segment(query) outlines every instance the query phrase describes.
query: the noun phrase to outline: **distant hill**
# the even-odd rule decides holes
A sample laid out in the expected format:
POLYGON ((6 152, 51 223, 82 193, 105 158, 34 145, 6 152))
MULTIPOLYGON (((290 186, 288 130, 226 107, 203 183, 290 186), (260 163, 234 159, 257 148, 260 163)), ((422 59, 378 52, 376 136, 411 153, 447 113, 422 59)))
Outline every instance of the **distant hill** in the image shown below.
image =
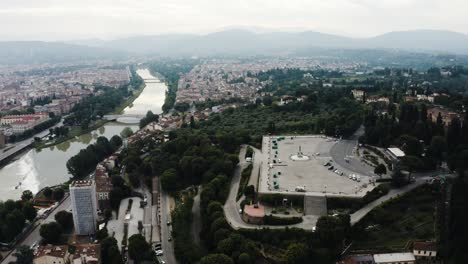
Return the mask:
POLYGON ((73 41, 65 43, 51 42, 0 42, 0 63, 14 63, 55 62, 107 58, 120 58, 131 54, 173 56, 247 55, 293 55, 298 54, 307 55, 304 51, 316 49, 379 49, 456 54, 468 55, 468 36, 460 33, 436 30, 423 30, 392 32, 370 38, 353 38, 311 31, 297 32, 254 32, 243 29, 230 29, 204 35, 186 34, 171 34, 131 37, 107 41, 96 39, 73 41))
POLYGON ((417 30, 415 31, 407 31, 391 32, 372 38, 366 39, 365 42, 367 47, 376 48, 383 48, 402 49, 422 51, 437 51, 462 54, 468 54, 468 35, 449 31, 433 30, 417 30))
POLYGON ((0 64, 19 64, 42 63, 53 63, 75 61, 81 61, 93 59, 110 58, 120 58, 125 56, 126 52, 112 50, 107 48, 93 47, 53 42, 29 41, 11 41, 7 42, 0 42, 0 64))
POLYGON ((203 35, 185 34, 171 34, 133 37, 107 41, 95 41, 93 46, 111 48, 137 53, 148 53, 166 55, 210 55, 229 54, 233 55, 254 54, 261 54, 265 55, 290 53, 298 49, 311 48, 371 49, 397 49, 426 52, 436 52, 462 54, 468 54, 468 36, 460 33, 436 30, 421 30, 392 32, 370 38, 353 38, 311 31, 297 32, 274 32, 256 33, 243 29, 230 29, 222 31, 203 35))

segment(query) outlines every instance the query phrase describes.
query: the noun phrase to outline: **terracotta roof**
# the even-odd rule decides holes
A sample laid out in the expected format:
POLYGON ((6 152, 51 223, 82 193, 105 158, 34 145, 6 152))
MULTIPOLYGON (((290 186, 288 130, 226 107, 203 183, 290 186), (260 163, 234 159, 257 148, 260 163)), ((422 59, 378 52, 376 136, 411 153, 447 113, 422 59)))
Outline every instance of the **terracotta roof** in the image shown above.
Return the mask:
POLYGON ((265 215, 265 207, 259 204, 257 205, 245 205, 244 208, 244 213, 252 217, 264 217, 265 215))
POLYGON ((95 176, 96 192, 107 192, 111 191, 113 187, 112 184, 111 179, 108 175, 107 172, 97 171, 96 170, 95 176))
POLYGON ((37 251, 35 255, 35 258, 38 258, 44 256, 51 256, 60 258, 64 258, 67 254, 68 250, 68 246, 64 245, 48 245, 44 246, 40 246, 37 251))
POLYGON ((413 249, 415 250, 432 251, 437 251, 437 247, 435 242, 414 242, 413 249))
POLYGON ((92 264, 99 263, 100 257, 100 245, 98 244, 75 244, 76 248, 75 252, 73 256, 73 262, 76 263, 80 263, 78 259, 81 259, 81 263, 92 264))

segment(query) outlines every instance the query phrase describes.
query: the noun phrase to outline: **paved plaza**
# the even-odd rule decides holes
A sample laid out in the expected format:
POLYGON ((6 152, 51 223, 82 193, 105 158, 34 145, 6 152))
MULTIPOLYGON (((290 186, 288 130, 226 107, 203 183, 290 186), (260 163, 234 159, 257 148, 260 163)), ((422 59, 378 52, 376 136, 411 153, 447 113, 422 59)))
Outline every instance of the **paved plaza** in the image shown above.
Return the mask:
MULTIPOLYGON (((345 196, 360 197, 370 190, 375 187, 370 182, 372 175, 364 175, 344 167, 335 162, 330 153, 331 148, 337 144, 341 144, 339 139, 318 135, 313 135, 309 136, 286 136, 264 137, 262 144, 262 155, 254 162, 261 162, 261 168, 259 193, 280 193, 303 194, 318 196, 328 195, 335 196, 345 196)), ((354 159, 354 157, 341 157, 344 159, 354 159)))

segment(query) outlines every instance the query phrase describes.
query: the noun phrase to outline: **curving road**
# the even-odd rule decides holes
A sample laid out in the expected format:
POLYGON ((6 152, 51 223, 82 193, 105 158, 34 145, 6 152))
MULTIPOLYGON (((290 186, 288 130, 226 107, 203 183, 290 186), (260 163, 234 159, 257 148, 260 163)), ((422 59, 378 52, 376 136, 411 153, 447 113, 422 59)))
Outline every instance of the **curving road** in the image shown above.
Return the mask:
MULTIPOLYGON (((242 219, 239 213, 241 199, 237 203, 236 198, 240 182, 240 176, 243 169, 247 167, 249 163, 245 162, 245 156, 246 146, 242 145, 239 155, 239 163, 236 167, 231 182, 230 192, 227 201, 223 207, 226 218, 231 227, 235 229, 239 229, 243 228, 250 229, 260 229, 264 228, 279 229, 284 228, 287 226, 278 226, 256 225, 245 223, 242 219)), ((369 171, 368 166, 363 164, 357 159, 353 159, 354 150, 358 144, 357 139, 364 131, 362 126, 351 139, 339 141, 335 144, 330 152, 336 163, 356 173, 361 173, 364 175, 369 175, 369 171), (343 159, 347 156, 351 158, 349 163, 343 159)), ((391 199, 408 192, 419 186, 424 184, 430 179, 437 175, 444 174, 443 170, 429 173, 420 173, 413 174, 415 182, 398 189, 391 189, 388 194, 366 205, 351 215, 351 224, 353 225, 358 222, 374 208, 391 199)), ((287 227, 295 227, 307 230, 312 230, 319 216, 307 215, 303 217, 303 222, 295 225, 288 225, 287 227)), ((254 166, 249 183, 255 183, 258 176, 258 172, 259 162, 254 161, 254 166)), ((261 151, 254 149, 256 157, 262 155, 261 151)), ((451 178, 453 175, 449 175, 451 178)))
MULTIPOLYGON (((241 173, 249 164, 245 159, 246 146, 242 145, 240 150, 239 157, 239 163, 236 167, 231 181, 231 186, 227 200, 223 207, 226 218, 231 227, 236 230, 241 228, 252 229, 270 228, 271 229, 281 229, 286 227, 284 226, 256 225, 245 223, 242 219, 239 213, 241 199, 237 203, 236 198, 238 189, 240 183, 241 173)), ((308 230, 312 230, 319 216, 307 215, 309 216, 303 216, 303 222, 298 224, 292 225, 288 225, 288 227, 295 227, 304 229, 308 230)), ((258 173, 258 171, 252 170, 252 174, 258 173)))
POLYGON ((355 133, 355 134, 348 139, 343 139, 334 144, 330 150, 330 155, 333 159, 333 162, 345 169, 355 173, 368 176, 373 175, 373 170, 374 168, 364 163, 362 163, 359 157, 356 157, 356 153, 358 145, 358 138, 364 134, 364 128, 362 125, 355 133), (349 162, 346 162, 345 158, 347 158, 349 162))

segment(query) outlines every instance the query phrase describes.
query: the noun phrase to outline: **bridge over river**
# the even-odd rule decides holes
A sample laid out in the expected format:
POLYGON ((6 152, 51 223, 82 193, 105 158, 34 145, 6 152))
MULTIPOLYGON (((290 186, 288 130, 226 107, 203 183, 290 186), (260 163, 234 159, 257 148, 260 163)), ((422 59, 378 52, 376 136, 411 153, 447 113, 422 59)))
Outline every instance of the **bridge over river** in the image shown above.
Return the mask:
POLYGON ((116 121, 120 123, 132 124, 139 123, 139 121, 146 115, 138 114, 118 114, 114 115, 104 115, 103 118, 105 120, 112 121, 116 121))
POLYGON ((145 83, 162 83, 161 80, 160 80, 156 78, 145 78, 143 79, 145 83))

